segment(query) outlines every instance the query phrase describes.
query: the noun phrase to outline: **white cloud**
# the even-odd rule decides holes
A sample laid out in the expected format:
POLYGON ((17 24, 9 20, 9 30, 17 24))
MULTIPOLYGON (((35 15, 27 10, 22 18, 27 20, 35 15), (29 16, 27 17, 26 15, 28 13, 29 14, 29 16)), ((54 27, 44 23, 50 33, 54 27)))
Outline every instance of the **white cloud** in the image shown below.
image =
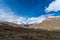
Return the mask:
POLYGON ((0 4, 0 21, 5 22, 10 22, 18 24, 36 24, 40 23, 46 19, 45 16, 46 15, 42 15, 38 17, 35 17, 27 18, 16 15, 15 16, 15 12, 13 11, 8 7, 6 6, 9 6, 2 3, 3 0, 2 1, 0 0, 1 4, 0 2, 1 6, 0 4))
POLYGON ((54 12, 60 11, 60 0, 56 0, 52 2, 51 2, 47 8, 44 10, 47 12, 55 11, 54 12))
POLYGON ((32 17, 27 19, 27 18, 15 15, 15 14, 10 8, 6 7, 7 8, 0 8, 0 21, 5 21, 3 22, 7 21, 5 22, 10 22, 18 24, 36 24, 40 23, 47 18, 44 17, 46 16, 44 15, 43 15, 39 17, 32 17))
POLYGON ((42 22, 46 19, 45 16, 46 15, 43 15, 39 17, 33 17, 28 19, 27 22, 30 22, 27 24, 38 24, 42 22))
POLYGON ((15 23, 20 24, 24 22, 25 18, 16 16, 14 13, 15 12, 12 12, 8 7, 7 9, 5 8, 1 9, 0 10, 0 21, 6 21, 15 23))

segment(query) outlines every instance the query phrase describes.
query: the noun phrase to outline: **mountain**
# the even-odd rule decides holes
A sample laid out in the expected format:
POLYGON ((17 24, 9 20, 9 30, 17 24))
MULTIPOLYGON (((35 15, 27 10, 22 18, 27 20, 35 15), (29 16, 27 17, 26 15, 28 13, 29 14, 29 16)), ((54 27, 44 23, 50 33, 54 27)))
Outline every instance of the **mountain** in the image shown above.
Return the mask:
POLYGON ((49 31, 54 30, 60 30, 60 17, 56 18, 49 18, 44 21, 43 22, 39 24, 32 25, 28 28, 40 29, 51 30, 49 31))
POLYGON ((26 25, 20 25, 8 22, 0 22, 0 40, 60 40, 60 32, 59 28, 60 30, 59 25, 60 27, 59 23, 60 25, 59 21, 60 23, 60 18, 49 18, 47 19, 40 24, 36 24, 26 25), (53 30, 51 31, 48 30, 53 30))

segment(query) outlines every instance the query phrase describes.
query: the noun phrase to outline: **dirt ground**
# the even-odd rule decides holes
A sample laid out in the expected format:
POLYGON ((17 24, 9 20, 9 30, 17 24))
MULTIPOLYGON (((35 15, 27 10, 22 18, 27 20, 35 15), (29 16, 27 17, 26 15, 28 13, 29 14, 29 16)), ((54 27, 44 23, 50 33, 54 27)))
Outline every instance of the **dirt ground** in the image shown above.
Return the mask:
POLYGON ((22 28, 16 28, 5 26, 0 26, 0 40, 60 40, 60 31, 50 31, 42 30, 34 29, 22 28))

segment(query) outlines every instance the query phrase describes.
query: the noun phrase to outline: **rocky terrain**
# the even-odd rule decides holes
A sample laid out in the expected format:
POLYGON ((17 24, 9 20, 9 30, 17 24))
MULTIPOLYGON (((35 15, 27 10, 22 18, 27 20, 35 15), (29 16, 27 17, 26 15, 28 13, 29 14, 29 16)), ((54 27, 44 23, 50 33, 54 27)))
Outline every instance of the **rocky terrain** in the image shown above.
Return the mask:
POLYGON ((49 18, 42 22, 42 23, 34 25, 32 25, 28 28, 40 29, 43 29, 51 31, 52 30, 60 30, 60 17, 56 18, 49 18))
POLYGON ((60 40, 60 18, 48 18, 48 19, 41 23, 42 24, 29 25, 30 26, 24 25, 18 25, 13 23, 5 22, 0 22, 0 40, 60 40))

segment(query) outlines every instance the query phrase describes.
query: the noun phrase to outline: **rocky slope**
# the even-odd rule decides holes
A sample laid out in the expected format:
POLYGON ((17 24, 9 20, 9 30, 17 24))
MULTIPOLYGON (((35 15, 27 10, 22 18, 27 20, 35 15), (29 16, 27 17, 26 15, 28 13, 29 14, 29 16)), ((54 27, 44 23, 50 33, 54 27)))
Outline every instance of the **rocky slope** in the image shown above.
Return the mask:
POLYGON ((51 31, 49 30, 60 30, 60 17, 58 18, 49 18, 42 22, 42 23, 34 25, 32 25, 28 28, 40 29, 43 29, 51 31))
POLYGON ((30 26, 27 26, 27 25, 18 25, 13 23, 9 23, 9 22, 0 22, 0 40, 60 40, 60 30, 59 29, 60 29, 60 27, 59 27, 60 25, 59 25, 60 23, 59 22, 60 22, 60 18, 53 18, 52 20, 51 18, 48 19, 41 23, 41 24, 37 24, 37 25, 30 25, 30 26), (49 30, 53 30, 53 31, 49 31, 49 30), (57 27, 56 27, 57 26, 57 27), (58 30, 57 29, 58 29, 58 30), (56 31, 55 30, 56 30, 56 31))

